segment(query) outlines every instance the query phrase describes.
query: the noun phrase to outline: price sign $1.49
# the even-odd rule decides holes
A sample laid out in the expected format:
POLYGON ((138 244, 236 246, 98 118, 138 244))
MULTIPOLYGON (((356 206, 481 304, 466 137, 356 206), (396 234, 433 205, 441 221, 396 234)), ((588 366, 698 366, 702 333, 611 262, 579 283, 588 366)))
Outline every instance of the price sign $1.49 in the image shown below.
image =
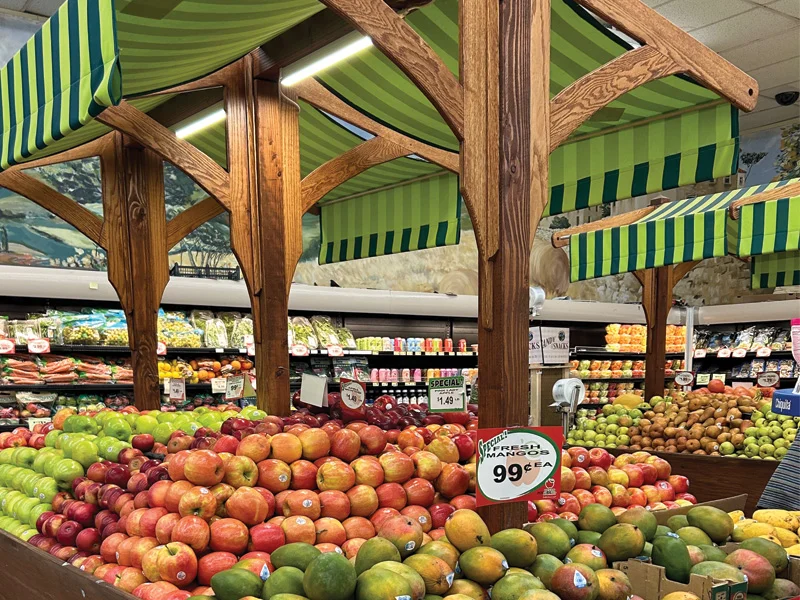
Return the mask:
POLYGON ((465 381, 463 376, 431 378, 428 381, 428 399, 429 411, 432 413, 443 412, 463 412, 467 410, 466 401, 465 381))

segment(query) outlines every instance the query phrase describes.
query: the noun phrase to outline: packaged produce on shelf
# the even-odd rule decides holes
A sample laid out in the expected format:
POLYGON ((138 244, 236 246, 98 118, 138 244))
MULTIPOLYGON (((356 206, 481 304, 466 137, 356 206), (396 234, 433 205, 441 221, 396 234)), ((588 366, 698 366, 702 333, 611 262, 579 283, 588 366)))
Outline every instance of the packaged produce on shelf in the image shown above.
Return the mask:
MULTIPOLYGON (((597 379, 603 379, 640 378, 644 377, 645 369, 644 370, 645 361, 641 360, 591 360, 586 359, 570 361, 571 376, 586 380, 597 379)), ((668 361, 671 366, 676 361, 668 361)))
POLYGON ((342 377, 354 380, 367 382, 370 381, 370 373, 368 361, 364 358, 360 357, 344 357, 340 358, 334 358, 332 362, 333 368, 333 377, 337 380, 342 377))
POLYGON ((242 317, 241 313, 233 311, 228 311, 224 312, 217 313, 217 317, 221 319, 225 325, 227 332, 229 341, 233 334, 234 323, 242 317))
POLYGON ((291 322, 295 344, 303 344, 311 350, 315 350, 319 348, 319 342, 311 323, 306 317, 296 316, 291 319, 291 322))
POLYGON ((57 398, 57 394, 42 392, 37 393, 31 392, 16 392, 15 395, 17 404, 19 408, 19 416, 22 418, 34 417, 35 418, 46 418, 51 416, 54 404, 57 398))
POLYGON ((325 315, 313 315, 310 320, 319 343, 319 347, 324 348, 334 345, 340 345, 335 326, 331 318, 325 315))
POLYGON ((189 315, 189 321, 193 328, 205 332, 206 322, 216 317, 213 312, 209 310, 199 309, 193 309, 189 315))
POLYGON ((246 342, 248 337, 252 337, 254 332, 254 326, 251 316, 246 315, 233 322, 233 327, 229 339, 230 346, 234 348, 245 348, 247 344, 246 342))
POLYGON ((791 349, 791 337, 788 329, 778 329, 772 341, 769 344, 770 349, 778 351, 791 349))
POLYGON ((204 321, 201 328, 204 332, 204 346, 212 348, 225 348, 229 347, 227 329, 224 323, 221 319, 212 317, 204 321))
POLYGON ((686 326, 671 325, 667 325, 666 332, 666 352, 681 352, 685 350, 686 334, 686 326))
POLYGON ((613 352, 646 352, 646 327, 642 325, 638 325, 618 324, 614 323, 607 326, 605 339, 606 343, 606 350, 613 352))
POLYGON ((351 331, 346 327, 337 327, 336 330, 337 336, 339 340, 340 345, 345 349, 357 349, 356 341, 351 331))
POLYGON ((29 385, 51 385, 105 383, 119 383, 132 384, 133 377, 128 358, 117 362, 108 362, 100 357, 82 356, 63 356, 55 354, 32 355, 20 354, 0 357, 0 387, 4 384, 29 385))
POLYGON ((101 344, 107 346, 129 346, 129 337, 126 317, 123 311, 110 311, 106 316, 105 322, 101 330, 100 335, 101 344))
POLYGON ((11 332, 11 337, 15 340, 18 345, 25 345, 31 340, 41 338, 38 321, 35 319, 27 319, 25 320, 15 320, 9 321, 9 325, 11 332))
POLYGON ((47 338, 52 344, 63 344, 62 325, 60 317, 57 313, 49 313, 45 315, 37 315, 29 314, 27 319, 31 320, 36 319, 41 338, 47 338))
POLYGON ((104 316, 97 314, 65 314, 61 317, 62 325, 62 334, 64 343, 68 345, 100 345, 100 329, 103 325, 105 321, 104 316))
POLYGON ((200 330, 193 328, 185 313, 177 311, 165 311, 160 308, 158 319, 158 341, 163 342, 167 347, 178 348, 199 348, 203 346, 200 330))
POLYGON ((0 316, 0 339, 7 339, 12 336, 10 334, 9 323, 8 318, 4 316, 0 316))

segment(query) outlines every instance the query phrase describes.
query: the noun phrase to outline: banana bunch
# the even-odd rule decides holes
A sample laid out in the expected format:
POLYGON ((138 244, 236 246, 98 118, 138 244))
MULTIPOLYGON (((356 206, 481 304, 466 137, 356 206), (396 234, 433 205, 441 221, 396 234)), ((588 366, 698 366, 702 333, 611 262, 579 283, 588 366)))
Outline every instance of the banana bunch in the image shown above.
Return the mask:
POLYGON ((789 555, 800 557, 800 536, 798 532, 800 528, 800 511, 790 511, 774 509, 756 510, 751 519, 747 519, 742 511, 733 511, 728 513, 735 524, 731 539, 735 542, 740 542, 755 537, 761 537, 769 540, 783 547, 789 555))

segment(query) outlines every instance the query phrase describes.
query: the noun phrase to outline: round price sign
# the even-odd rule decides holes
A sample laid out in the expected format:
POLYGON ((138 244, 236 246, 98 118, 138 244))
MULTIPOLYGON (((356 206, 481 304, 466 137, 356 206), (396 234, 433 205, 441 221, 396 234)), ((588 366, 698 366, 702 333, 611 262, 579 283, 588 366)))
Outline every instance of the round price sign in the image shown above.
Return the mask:
POLYGON ((780 375, 776 372, 763 372, 758 375, 757 380, 758 385, 762 387, 774 387, 778 385, 780 381, 780 375))
POLYGON ((694 376, 691 372, 683 371, 676 373, 675 378, 675 382, 677 385, 686 386, 691 385, 694 380, 694 376))
POLYGON ((364 404, 365 398, 365 391, 362 383, 354 381, 341 382, 341 396, 344 404, 351 409, 358 409, 364 404))
POLYGON ((478 430, 478 456, 476 473, 478 506, 495 503, 539 499, 558 499, 560 491, 560 465, 562 438, 561 429, 557 427, 533 428, 522 427, 518 428, 478 430))

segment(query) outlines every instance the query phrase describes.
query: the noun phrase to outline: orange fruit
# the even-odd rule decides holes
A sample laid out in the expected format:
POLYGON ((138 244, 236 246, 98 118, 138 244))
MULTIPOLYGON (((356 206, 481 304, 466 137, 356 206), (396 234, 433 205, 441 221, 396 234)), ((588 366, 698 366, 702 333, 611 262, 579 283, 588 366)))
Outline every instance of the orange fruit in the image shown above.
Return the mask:
POLYGON ((222 365, 221 364, 219 361, 214 361, 213 365, 213 369, 216 373, 217 372, 220 370, 222 365))
POLYGON ((234 370, 240 370, 242 366, 240 361, 238 360, 234 360, 230 363, 234 370))

